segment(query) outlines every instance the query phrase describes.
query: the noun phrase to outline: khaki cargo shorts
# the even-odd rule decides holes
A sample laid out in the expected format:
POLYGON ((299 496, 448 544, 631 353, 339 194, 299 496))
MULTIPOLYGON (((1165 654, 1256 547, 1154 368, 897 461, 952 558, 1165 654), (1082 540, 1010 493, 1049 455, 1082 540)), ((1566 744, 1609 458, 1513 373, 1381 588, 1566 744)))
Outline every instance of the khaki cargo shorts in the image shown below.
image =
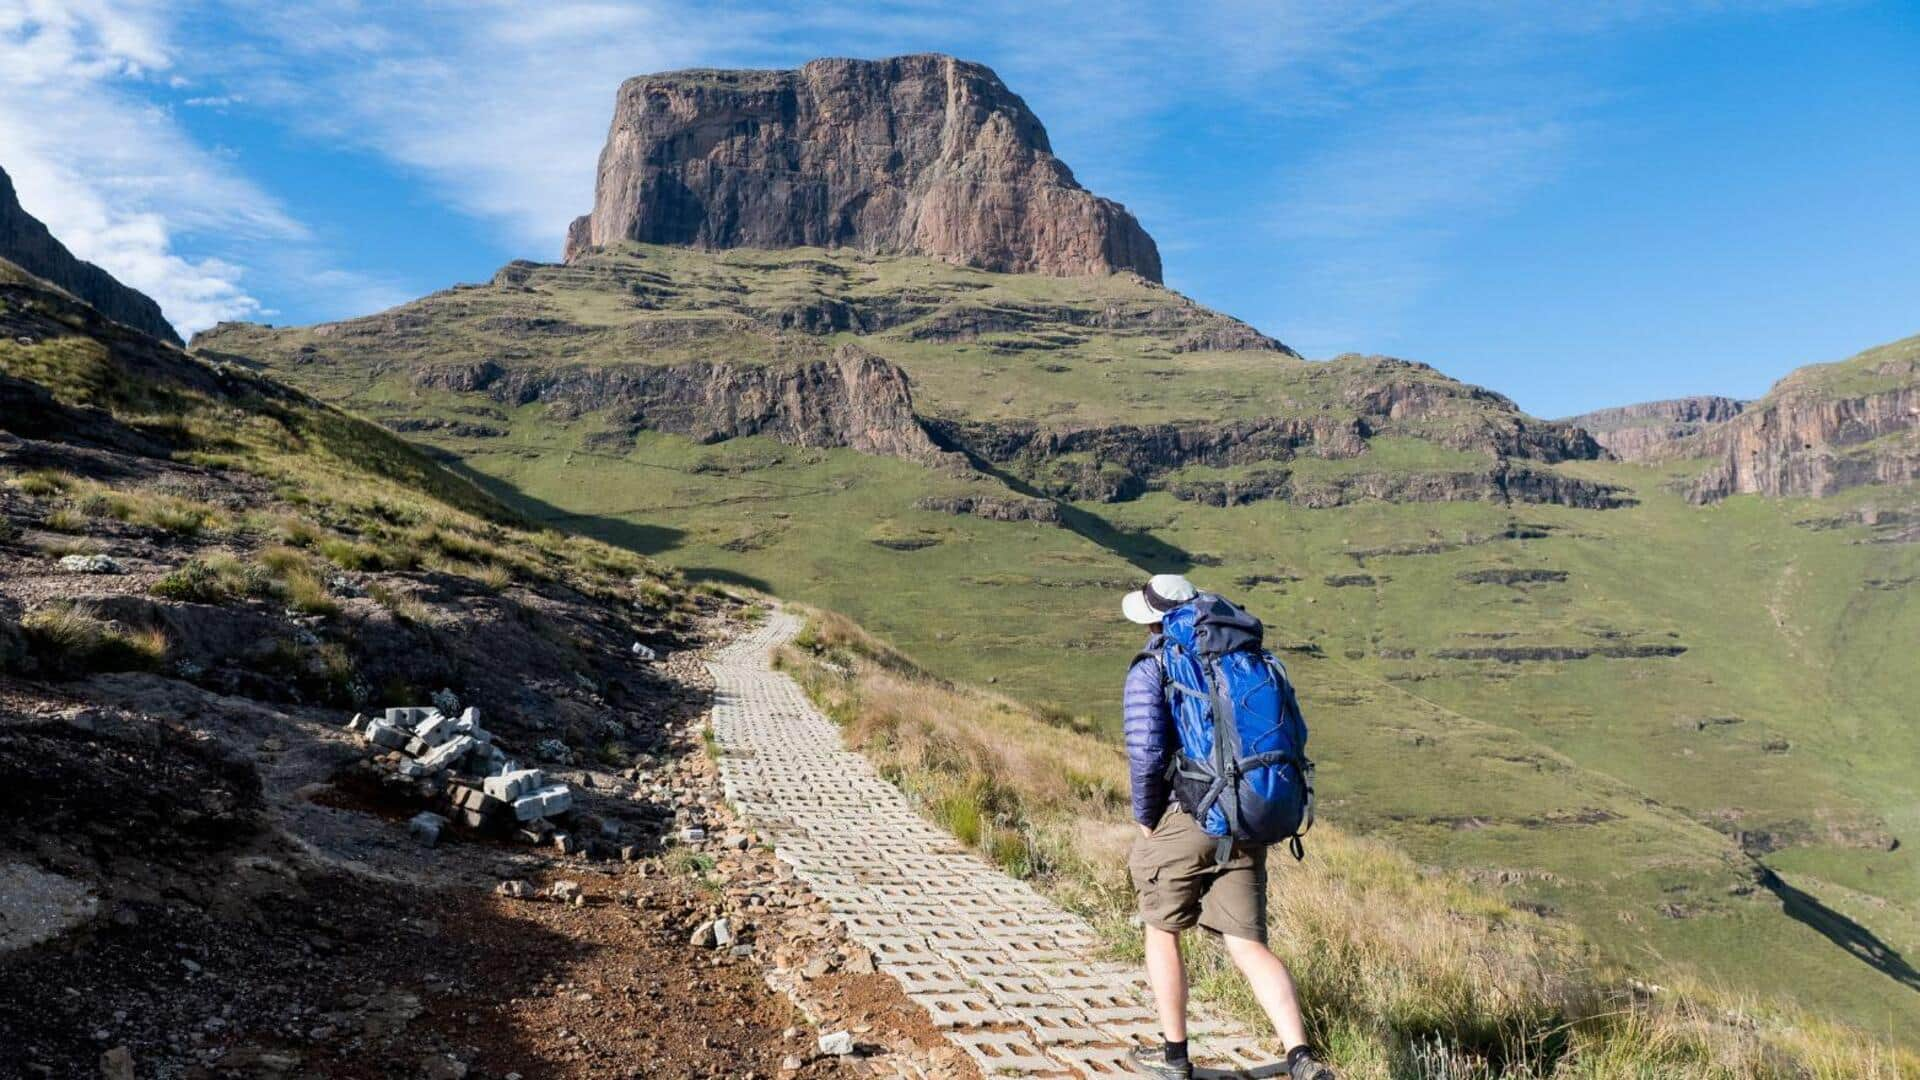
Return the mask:
POLYGON ((1139 899, 1141 916, 1146 924, 1177 933, 1197 925, 1215 934, 1267 942, 1267 848, 1236 845, 1227 863, 1216 864, 1216 838, 1207 835, 1185 811, 1173 804, 1150 835, 1135 838, 1128 860, 1131 877, 1139 899))

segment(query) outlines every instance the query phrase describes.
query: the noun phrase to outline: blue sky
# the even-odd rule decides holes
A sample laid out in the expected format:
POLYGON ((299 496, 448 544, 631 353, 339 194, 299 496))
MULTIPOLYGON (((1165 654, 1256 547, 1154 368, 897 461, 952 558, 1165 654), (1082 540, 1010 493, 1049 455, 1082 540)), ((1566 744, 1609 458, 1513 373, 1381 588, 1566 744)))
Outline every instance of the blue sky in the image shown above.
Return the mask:
POLYGON ((0 158, 29 206, 76 250, 156 296, 185 330, 230 317, 296 323, 361 314, 491 271, 513 257, 557 259, 565 222, 589 206, 594 162, 621 77, 683 66, 792 66, 816 56, 942 51, 988 62, 1032 105, 1084 185, 1129 205, 1161 244, 1169 284, 1322 358, 1348 350, 1406 356, 1504 392, 1540 416, 1697 391, 1756 396, 1785 371, 1920 330, 1920 4, 1877 2, 1306 0, 1208 4, 844 3, 838 5, 591 0, 264 4, 225 0, 0 0, 0 158))

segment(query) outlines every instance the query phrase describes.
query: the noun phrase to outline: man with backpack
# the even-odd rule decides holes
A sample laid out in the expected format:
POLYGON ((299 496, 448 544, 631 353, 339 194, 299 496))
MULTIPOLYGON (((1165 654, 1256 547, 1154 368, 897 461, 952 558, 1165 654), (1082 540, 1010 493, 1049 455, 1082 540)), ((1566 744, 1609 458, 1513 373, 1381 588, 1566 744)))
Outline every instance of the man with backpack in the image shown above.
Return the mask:
POLYGON ((1134 1051, 1136 1071, 1159 1080, 1190 1080, 1186 1025, 1188 986, 1178 935, 1196 925, 1219 936, 1288 1049, 1287 1068, 1292 1080, 1334 1080, 1334 1073, 1309 1050, 1293 979, 1266 944, 1267 848, 1285 842, 1298 859, 1312 816, 1312 766, 1305 756, 1306 728, 1284 668, 1263 646, 1261 622, 1219 596, 1199 592, 1181 575, 1159 575, 1122 599, 1125 617, 1149 628, 1149 641, 1130 667, 1124 687, 1125 738, 1130 764, 1133 812, 1142 834, 1132 846, 1128 864, 1145 926, 1146 967, 1162 1024, 1163 1045, 1134 1051))

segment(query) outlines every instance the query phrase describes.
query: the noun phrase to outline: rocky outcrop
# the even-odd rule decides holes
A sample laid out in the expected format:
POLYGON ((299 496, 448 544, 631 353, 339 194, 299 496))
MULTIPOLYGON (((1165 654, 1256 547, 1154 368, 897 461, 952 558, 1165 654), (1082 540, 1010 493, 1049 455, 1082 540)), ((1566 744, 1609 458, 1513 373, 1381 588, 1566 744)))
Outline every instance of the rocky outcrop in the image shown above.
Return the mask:
POLYGON ((1739 416, 1749 403, 1727 397, 1700 395, 1598 410, 1568 418, 1563 423, 1588 431, 1597 442, 1615 457, 1625 461, 1642 462, 1660 459, 1672 453, 1675 443, 1739 416))
POLYGON ((917 254, 997 271, 1079 275, 1129 270, 1157 282, 1162 270, 1155 243, 1122 206, 1087 192, 1052 152, 1044 128, 1024 102, 983 65, 931 54, 870 61, 823 58, 791 71, 681 71, 628 79, 619 90, 608 141, 600 157, 593 211, 574 222, 567 236, 568 261, 587 248, 627 241, 711 248, 848 247, 871 253, 917 254))
POLYGON ((1872 484, 1903 484, 1920 478, 1920 379, 1902 389, 1856 397, 1789 394, 1776 398, 1688 444, 1718 457, 1714 466, 1694 481, 1688 496, 1696 502, 1712 502, 1734 494, 1753 493, 1775 496, 1825 496, 1850 487, 1872 484))
POLYGON ((1309 446, 1328 456, 1352 457, 1365 451, 1365 440, 1357 423, 1330 418, 1096 426, 1048 426, 1029 421, 985 421, 927 420, 927 427, 940 444, 992 465, 1008 467, 1045 494, 1077 500, 1120 501, 1137 497, 1149 490, 1151 478, 1190 465, 1224 467, 1287 459, 1309 446))
POLYGON ((915 508, 963 516, 973 516, 992 521, 1007 522, 1028 521, 1049 524, 1058 524, 1062 518, 1057 503, 1043 499, 1020 497, 980 496, 928 496, 916 501, 915 508))
POLYGON ((1766 397, 1745 409, 1741 415, 1676 445, 1673 456, 1714 458, 1714 465, 1693 481, 1688 494, 1696 502, 1711 502, 1733 494, 1752 493, 1775 496, 1824 496, 1851 487, 1872 484, 1898 485, 1920 479, 1920 336, 1877 348, 1840 363, 1803 368, 1781 380, 1766 397))
POLYGON ((84 301, 106 316, 176 346, 183 343, 153 299, 121 283, 95 264, 77 258, 38 220, 21 207, 9 176, 0 168, 0 257, 84 301))
POLYGON ((1237 506, 1267 500, 1282 500, 1307 509, 1324 509, 1366 502, 1419 503, 1475 501, 1559 505, 1582 509, 1615 509, 1635 504, 1630 492, 1616 486, 1502 464, 1483 471, 1359 471, 1307 477, 1285 468, 1255 470, 1234 479, 1218 480, 1182 478, 1159 481, 1153 485, 1180 499, 1218 507, 1237 506))
POLYGON ((566 416, 597 412, 624 418, 633 428, 664 431, 707 443, 751 435, 766 435, 800 447, 840 447, 934 464, 943 457, 914 414, 908 378, 897 366, 848 344, 828 357, 792 364, 746 365, 706 362, 668 366, 643 365, 512 368, 495 361, 458 365, 425 366, 414 371, 414 382, 424 388, 483 393, 514 406, 543 401, 566 416))
POLYGON ((1029 334, 1038 336, 1033 340, 1065 338, 1077 329, 1172 336, 1171 352, 1178 353, 1213 351, 1275 351, 1297 356, 1289 347, 1237 319, 1210 310, 1182 297, 1173 301, 1148 304, 1111 302, 1104 305, 1026 304, 961 302, 949 304, 919 320, 903 335, 911 341, 968 342, 995 335, 1029 334))

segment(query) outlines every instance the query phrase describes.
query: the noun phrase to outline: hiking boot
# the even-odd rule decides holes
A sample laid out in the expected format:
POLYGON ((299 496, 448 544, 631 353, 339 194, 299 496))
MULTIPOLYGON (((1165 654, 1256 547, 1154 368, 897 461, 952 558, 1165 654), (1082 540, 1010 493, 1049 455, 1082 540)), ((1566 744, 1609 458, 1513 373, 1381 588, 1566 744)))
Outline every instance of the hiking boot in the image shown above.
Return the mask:
POLYGON ((1293 1061, 1289 1069, 1290 1080, 1337 1080, 1335 1073, 1324 1063, 1310 1052, 1302 1055, 1293 1061))
POLYGON ((1128 1055, 1137 1074, 1157 1080, 1192 1080, 1193 1070, 1190 1061, 1170 1062, 1166 1059, 1164 1047, 1137 1047, 1128 1055))

